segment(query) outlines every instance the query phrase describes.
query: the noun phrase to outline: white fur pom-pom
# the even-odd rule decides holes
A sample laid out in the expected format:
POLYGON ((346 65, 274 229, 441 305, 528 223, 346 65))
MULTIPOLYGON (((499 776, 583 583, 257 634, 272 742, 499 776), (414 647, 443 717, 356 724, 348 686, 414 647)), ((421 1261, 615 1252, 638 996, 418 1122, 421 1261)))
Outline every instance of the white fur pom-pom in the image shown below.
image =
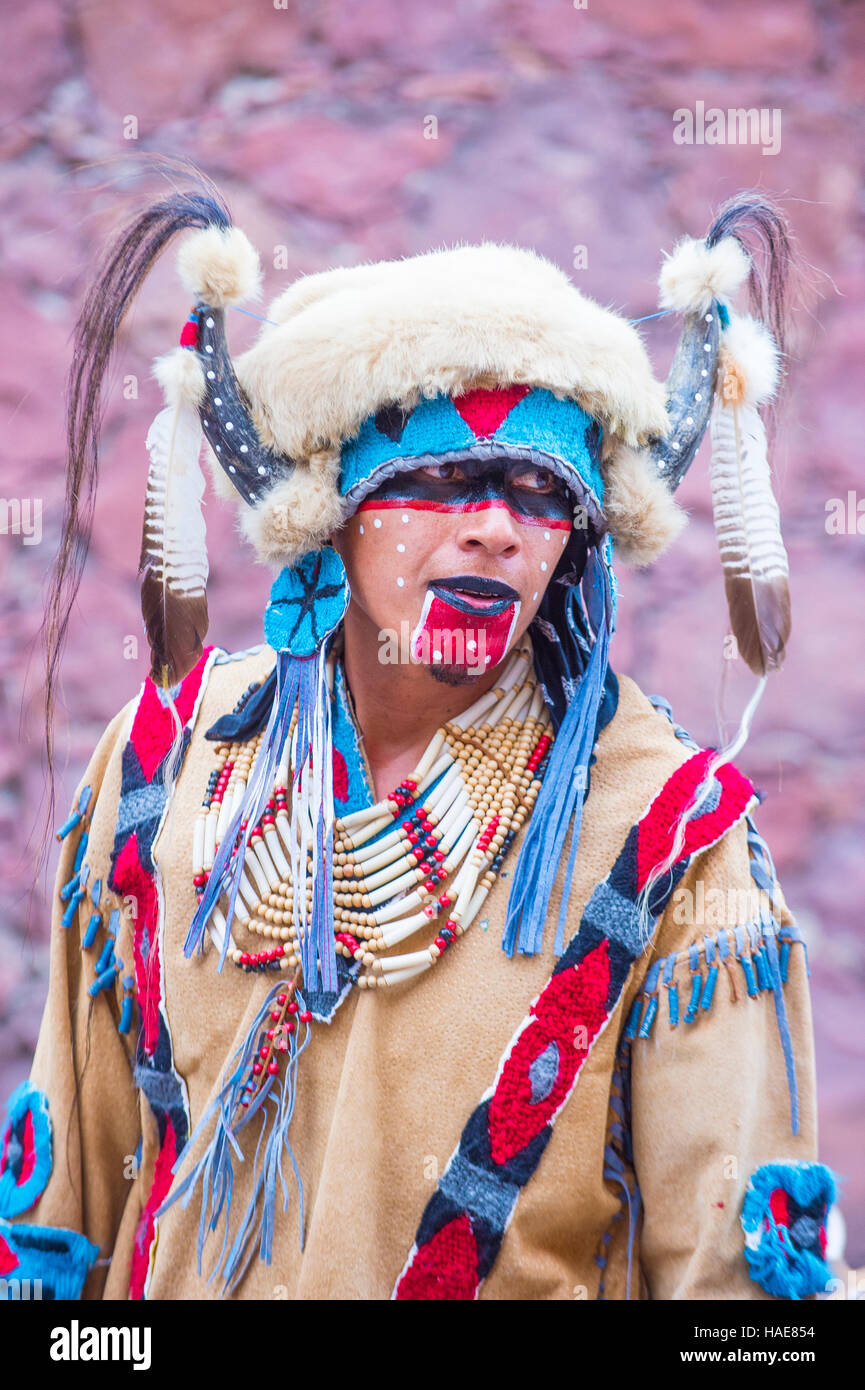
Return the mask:
POLYGON ((258 254, 245 234, 239 228, 211 226, 193 231, 180 247, 177 260, 178 275, 193 303, 203 303, 214 308, 224 308, 259 294, 261 282, 261 268, 258 254))
POLYGON ((288 478, 276 484, 257 506, 243 508, 240 517, 241 530, 253 546, 260 561, 277 569, 295 564, 303 554, 320 547, 345 521, 346 507, 339 491, 339 450, 327 450, 311 456, 307 462, 298 465, 288 478))
POLYGON ((659 278, 660 293, 659 302, 660 307, 687 313, 707 312, 714 300, 729 301, 747 277, 750 267, 750 258, 735 237, 723 237, 714 247, 709 248, 705 241, 691 238, 683 238, 664 262, 659 278))
POLYGON ((686 524, 687 515, 675 500, 667 485, 659 476, 647 452, 619 445, 604 462, 605 481, 604 510, 619 558, 630 564, 639 567, 651 564, 672 545, 686 524))
POLYGON ((162 389, 166 406, 175 406, 182 402, 187 402, 197 407, 203 402, 205 391, 205 382, 202 368, 194 352, 185 347, 177 347, 155 359, 152 372, 162 389))
POLYGON ((749 316, 733 314, 722 338, 722 346, 734 361, 738 369, 743 391, 743 402, 748 405, 760 406, 774 395, 779 380, 779 353, 772 335, 763 323, 749 316))

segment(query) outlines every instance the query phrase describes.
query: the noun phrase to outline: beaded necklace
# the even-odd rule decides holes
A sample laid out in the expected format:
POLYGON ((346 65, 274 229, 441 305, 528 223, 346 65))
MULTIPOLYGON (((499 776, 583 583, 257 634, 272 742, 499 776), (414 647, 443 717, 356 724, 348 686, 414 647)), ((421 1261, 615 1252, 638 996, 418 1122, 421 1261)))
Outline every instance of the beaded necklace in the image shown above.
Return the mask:
MULTIPOLYGON (((500 683, 436 732, 410 777, 377 804, 334 819, 334 912, 336 953, 361 964, 356 982, 361 989, 393 986, 428 970, 476 919, 518 831, 533 810, 553 739, 551 720, 533 671, 531 649, 517 648, 505 664, 500 683), (389 956, 382 955, 443 915, 447 917, 432 943, 416 951, 389 956)), ((300 957, 291 862, 300 863, 296 846, 292 854, 288 801, 294 728, 293 720, 271 798, 251 833, 235 907, 235 920, 250 935, 268 938, 275 944, 262 952, 239 948, 224 916, 222 899, 209 920, 208 932, 220 952, 229 931, 228 957, 242 971, 299 970, 300 957)), ((219 845, 246 790, 264 735, 260 734, 245 743, 220 743, 193 835, 193 881, 200 900, 219 845)), ((308 920, 312 905, 309 856, 305 867, 308 920)), ((332 689, 335 655, 328 660, 328 677, 332 689)))

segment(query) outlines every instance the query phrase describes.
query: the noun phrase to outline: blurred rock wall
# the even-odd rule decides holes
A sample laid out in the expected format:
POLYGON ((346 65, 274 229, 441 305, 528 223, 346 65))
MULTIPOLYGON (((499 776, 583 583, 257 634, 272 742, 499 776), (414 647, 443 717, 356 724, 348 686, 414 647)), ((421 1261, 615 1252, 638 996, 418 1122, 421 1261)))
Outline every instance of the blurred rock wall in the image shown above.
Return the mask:
MULTIPOLYGON (((810 941, 823 1158, 844 1175, 850 1259, 865 1261, 861 1013, 865 1001, 863 739, 863 535, 854 533, 862 482, 863 214, 862 175, 865 8, 838 0, 666 0, 591 0, 581 9, 563 0, 461 0, 442 6, 381 0, 350 4, 262 0, 157 0, 120 10, 108 0, 33 1, 5 21, 0 94, 0 349, 1 497, 42 507, 31 535, 0 535, 0 1096, 26 1074, 45 996, 48 904, 31 862, 44 816, 39 630, 45 584, 59 533, 63 493, 63 393, 71 329, 99 246, 140 200, 164 190, 176 175, 146 169, 148 155, 191 157, 216 180, 263 255, 267 298, 297 274, 485 238, 533 246, 569 270, 580 288, 634 318, 653 314, 659 257, 682 234, 704 232, 712 209, 740 187, 756 187, 783 199, 808 267, 776 457, 777 487, 792 567, 794 637, 784 672, 772 680, 740 763, 767 797, 758 814, 790 902, 810 941), (675 144, 673 112, 697 104, 780 112, 780 146, 675 144), (826 532, 827 503, 853 493, 853 535, 826 532)), ((128 636, 141 637, 135 571, 146 464, 143 438, 160 399, 149 373, 152 357, 175 344, 188 308, 168 254, 150 278, 123 332, 106 407, 94 540, 69 635, 59 727, 58 823, 99 734, 146 674, 145 650, 128 660, 128 636)), ((670 699, 678 719, 702 742, 717 742, 719 708, 728 734, 753 685, 738 663, 724 662, 725 603, 712 529, 704 449, 681 491, 693 521, 679 545, 649 573, 621 572, 621 618, 612 653, 615 667, 670 699)), ((207 514, 212 565, 211 638, 232 649, 259 641, 268 576, 248 562, 224 504, 212 497, 207 514)), ((674 329, 662 318, 644 326, 660 372, 670 360, 674 329)), ((250 342, 256 322, 238 311, 229 325, 235 350, 250 342)))

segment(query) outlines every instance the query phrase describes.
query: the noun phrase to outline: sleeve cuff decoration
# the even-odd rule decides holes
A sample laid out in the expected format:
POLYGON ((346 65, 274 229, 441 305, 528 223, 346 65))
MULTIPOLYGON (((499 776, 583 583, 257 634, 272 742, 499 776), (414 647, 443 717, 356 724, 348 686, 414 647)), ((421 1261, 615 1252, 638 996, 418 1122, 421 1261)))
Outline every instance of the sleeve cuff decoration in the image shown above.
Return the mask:
POLYGON ((52 1135, 47 1096, 26 1080, 11 1094, 7 1109, 7 1123, 0 1141, 0 1217, 14 1217, 35 1205, 44 1190, 52 1169, 52 1135))
POLYGON ((820 1163, 787 1162, 763 1165, 752 1174, 744 1199, 741 1222, 745 1236, 745 1256, 751 1278, 772 1296, 796 1301, 825 1289, 832 1276, 826 1260, 826 1218, 836 1195, 834 1174, 820 1163))

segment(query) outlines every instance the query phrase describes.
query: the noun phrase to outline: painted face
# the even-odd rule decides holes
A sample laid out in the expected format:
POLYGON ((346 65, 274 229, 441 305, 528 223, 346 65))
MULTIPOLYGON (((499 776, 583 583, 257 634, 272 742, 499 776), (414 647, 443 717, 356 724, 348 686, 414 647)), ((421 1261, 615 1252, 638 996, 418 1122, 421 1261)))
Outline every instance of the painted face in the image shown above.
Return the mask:
POLYGON ((458 684, 498 665, 531 622, 570 537, 575 497, 551 470, 508 459, 485 459, 433 464, 397 474, 366 499, 334 539, 346 565, 352 592, 352 606, 380 643, 399 643, 400 659, 421 662, 442 680, 458 684))

